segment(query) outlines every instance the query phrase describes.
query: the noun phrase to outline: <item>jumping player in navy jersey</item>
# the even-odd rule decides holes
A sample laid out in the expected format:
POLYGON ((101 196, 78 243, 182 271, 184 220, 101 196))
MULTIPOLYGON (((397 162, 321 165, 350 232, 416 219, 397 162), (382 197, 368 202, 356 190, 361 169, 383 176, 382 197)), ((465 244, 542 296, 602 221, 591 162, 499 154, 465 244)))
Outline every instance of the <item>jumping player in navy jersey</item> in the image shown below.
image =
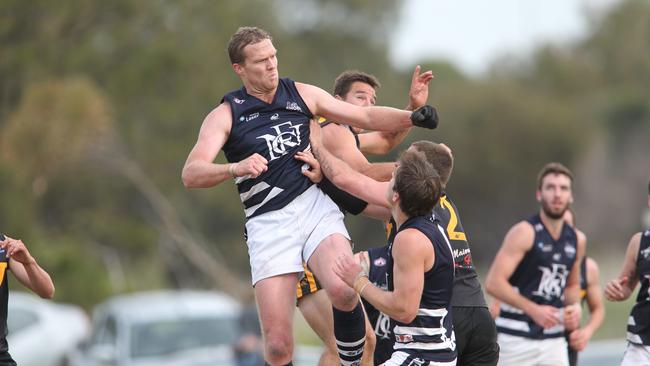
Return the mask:
MULTIPOLYGON (((611 301, 623 301, 629 298, 639 282, 641 285, 637 297, 636 303, 632 309, 627 324, 627 336, 628 344, 620 366, 650 365, 650 229, 633 235, 629 242, 621 271, 618 277, 608 282, 604 291, 606 298, 611 301)), ((648 205, 650 208, 650 182, 648 188, 648 205)))
POLYGON ((306 260, 327 292, 333 304, 335 335, 340 345, 349 345, 344 349, 338 348, 342 363, 355 365, 362 354, 364 334, 364 315, 357 297, 332 271, 332 262, 339 253, 352 256, 347 232, 343 224, 343 216, 336 206, 301 173, 302 163, 293 158, 295 154, 308 148, 309 119, 316 115, 335 120, 343 120, 359 128, 381 130, 399 130, 415 125, 432 128, 438 125, 434 108, 425 105, 414 112, 385 107, 359 107, 337 100, 321 89, 314 86, 279 78, 275 48, 268 33, 256 27, 242 27, 230 39, 228 50, 234 72, 240 77, 244 85, 241 89, 226 94, 219 105, 205 117, 196 144, 187 158, 182 175, 184 185, 189 188, 211 188, 234 177, 244 207, 252 278, 264 337, 266 362, 271 365, 290 365, 293 351, 292 323, 295 300, 295 288, 299 274, 303 271, 302 262, 306 260), (214 160, 223 149, 229 164, 215 164, 214 160))
POLYGON ((570 313, 579 309, 579 267, 585 252, 584 239, 579 239, 574 229, 564 221, 563 216, 573 199, 571 188, 573 178, 571 172, 560 163, 549 163, 540 171, 536 196, 541 205, 540 212, 532 217, 513 226, 507 234, 486 278, 486 290, 502 303, 499 315, 496 320, 500 350, 499 365, 568 365, 567 344, 564 337, 565 331, 575 329, 578 322, 564 322, 562 317, 576 318, 570 313))
POLYGON ((322 171, 334 184, 371 204, 388 208, 400 226, 393 245, 389 243, 390 255, 386 260, 388 292, 372 285, 356 260, 345 256, 338 257, 337 274, 373 305, 391 318, 391 328, 396 335, 396 341, 391 359, 385 365, 425 364, 430 365, 455 365, 456 354, 449 303, 453 284, 453 262, 451 249, 437 218, 430 212, 440 196, 440 178, 421 152, 410 149, 400 156, 394 177, 390 182, 379 182, 360 174, 325 149, 321 140, 320 131, 312 127, 311 134, 312 151, 319 160, 322 171), (435 189, 426 188, 431 182, 435 182, 435 189), (412 205, 418 205, 418 210, 412 210, 412 205), (414 165, 421 168, 412 169, 414 165))
POLYGON ((9 293, 7 272, 9 269, 20 283, 41 297, 49 299, 53 297, 55 289, 52 281, 49 275, 42 269, 31 255, 25 245, 21 240, 8 237, 0 233, 0 366, 15 366, 16 364, 8 352, 7 333, 8 299, 9 293))

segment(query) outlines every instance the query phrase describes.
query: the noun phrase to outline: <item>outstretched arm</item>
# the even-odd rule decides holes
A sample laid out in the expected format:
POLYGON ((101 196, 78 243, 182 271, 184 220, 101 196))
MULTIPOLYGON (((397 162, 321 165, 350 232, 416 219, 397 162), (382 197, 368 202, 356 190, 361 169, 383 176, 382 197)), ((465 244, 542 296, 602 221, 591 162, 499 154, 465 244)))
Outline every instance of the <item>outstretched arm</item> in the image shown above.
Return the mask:
POLYGON ((51 299, 54 295, 55 290, 54 285, 48 273, 40 267, 34 257, 32 257, 22 240, 5 237, 5 240, 0 241, 0 247, 6 251, 6 255, 9 259, 9 268, 20 283, 38 295, 43 298, 51 299))
POLYGON ((334 121, 344 121, 353 126, 365 129, 383 131, 397 131, 415 125, 427 128, 433 128, 437 127, 438 120, 434 110, 432 112, 432 107, 428 107, 424 113, 415 113, 424 109, 419 109, 415 112, 407 111, 389 107, 377 106, 361 107, 338 100, 320 88, 308 84, 296 83, 296 86, 303 99, 313 114, 321 116, 334 121))

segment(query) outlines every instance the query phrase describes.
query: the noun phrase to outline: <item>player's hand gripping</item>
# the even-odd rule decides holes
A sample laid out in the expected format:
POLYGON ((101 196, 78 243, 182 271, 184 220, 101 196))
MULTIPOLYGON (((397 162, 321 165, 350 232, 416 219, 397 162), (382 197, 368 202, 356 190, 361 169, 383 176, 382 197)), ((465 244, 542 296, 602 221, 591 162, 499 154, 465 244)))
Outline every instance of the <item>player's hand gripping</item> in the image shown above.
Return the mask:
POLYGON ((586 346, 588 342, 591 337, 591 333, 586 329, 576 329, 570 333, 569 340, 571 347, 577 351, 582 351, 586 346))
POLYGON ((295 154, 295 158, 304 162, 309 166, 303 165, 302 174, 306 176, 314 183, 318 183, 322 180, 323 176, 320 164, 310 151, 301 151, 295 154))
POLYGON ((553 327, 560 324, 559 309, 555 307, 547 305, 540 305, 536 304, 528 311, 528 315, 533 319, 533 321, 537 324, 545 329, 553 327))
POLYGON ((579 303, 575 303, 570 305, 565 306, 564 311, 564 323, 565 329, 569 330, 569 331, 577 329, 579 327, 582 314, 582 309, 579 303))
POLYGON ((410 118, 414 126, 416 126, 430 129, 434 129, 438 126, 439 120, 437 112, 435 108, 429 105, 425 105, 415 110, 411 115, 410 118))
POLYGON ((333 269, 334 273, 350 287, 354 288, 355 283, 360 277, 367 276, 363 273, 361 265, 351 256, 342 254, 336 260, 333 269))
POLYGON ((11 258, 16 261, 25 265, 35 263, 35 261, 27 249, 24 243, 20 240, 14 239, 6 236, 4 241, 0 241, 0 247, 6 251, 6 257, 11 258))
POLYGON ((240 177, 247 176, 251 178, 257 178, 261 174, 267 171, 268 167, 268 161, 264 157, 257 153, 255 153, 247 158, 234 164, 232 168, 231 167, 231 172, 234 177, 240 177))

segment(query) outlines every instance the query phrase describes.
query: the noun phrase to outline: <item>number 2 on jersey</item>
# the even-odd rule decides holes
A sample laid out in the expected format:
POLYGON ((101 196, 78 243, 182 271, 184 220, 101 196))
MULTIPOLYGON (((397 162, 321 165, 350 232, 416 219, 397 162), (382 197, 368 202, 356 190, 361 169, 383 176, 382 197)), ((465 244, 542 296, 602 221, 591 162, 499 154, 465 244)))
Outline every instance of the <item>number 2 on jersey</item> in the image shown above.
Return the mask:
POLYGON ((440 200, 442 206, 448 210, 449 210, 450 216, 449 222, 446 229, 450 240, 461 240, 466 241, 466 236, 464 232, 455 231, 458 224, 458 218, 453 206, 447 201, 446 197, 441 197, 440 200))

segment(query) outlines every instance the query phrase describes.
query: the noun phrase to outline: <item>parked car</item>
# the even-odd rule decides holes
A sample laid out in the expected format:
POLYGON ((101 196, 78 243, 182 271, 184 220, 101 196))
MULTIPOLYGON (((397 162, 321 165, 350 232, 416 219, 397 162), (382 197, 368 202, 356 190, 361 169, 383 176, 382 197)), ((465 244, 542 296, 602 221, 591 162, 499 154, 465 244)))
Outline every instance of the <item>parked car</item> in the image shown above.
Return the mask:
POLYGON ((240 305, 233 298, 221 293, 197 291, 157 291, 115 297, 100 305, 93 312, 93 330, 91 338, 73 360, 72 365, 79 366, 201 366, 214 365, 235 366, 233 347, 240 335, 239 328, 240 305))
POLYGON ((10 353, 19 366, 62 366, 67 365, 68 359, 78 346, 89 334, 90 326, 88 318, 84 311, 78 306, 56 303, 50 300, 45 300, 28 293, 11 291, 9 295, 7 324, 8 330, 8 335, 7 339, 10 353))

